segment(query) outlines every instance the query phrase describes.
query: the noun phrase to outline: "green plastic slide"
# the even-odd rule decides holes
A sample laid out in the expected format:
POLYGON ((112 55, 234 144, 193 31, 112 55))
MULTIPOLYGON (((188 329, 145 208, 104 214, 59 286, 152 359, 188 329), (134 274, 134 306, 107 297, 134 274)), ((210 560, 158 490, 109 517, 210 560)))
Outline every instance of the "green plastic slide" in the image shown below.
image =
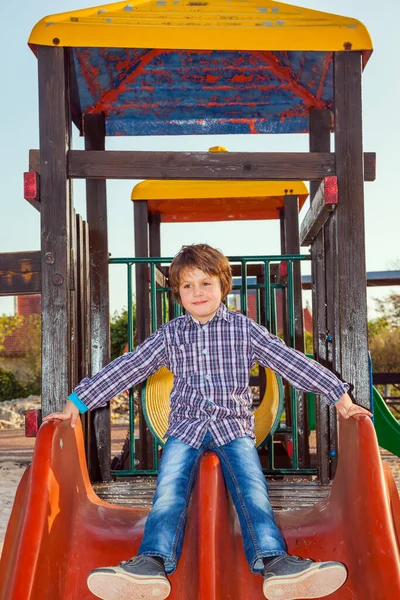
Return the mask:
POLYGON ((378 439, 379 445, 390 452, 400 457, 400 424, 392 414, 378 390, 374 386, 373 391, 374 413, 374 424, 378 439))

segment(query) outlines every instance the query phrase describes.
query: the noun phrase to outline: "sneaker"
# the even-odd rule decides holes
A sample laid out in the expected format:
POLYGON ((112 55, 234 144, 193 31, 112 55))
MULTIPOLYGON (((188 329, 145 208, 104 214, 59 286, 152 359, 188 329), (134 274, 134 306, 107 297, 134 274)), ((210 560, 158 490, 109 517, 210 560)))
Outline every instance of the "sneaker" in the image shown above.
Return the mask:
POLYGON ((139 556, 126 561, 121 562, 118 566, 98 568, 92 571, 88 576, 87 583, 89 589, 94 595, 103 600, 163 600, 169 596, 171 589, 171 585, 167 578, 163 565, 153 558, 145 556, 139 556))
POLYGON ((343 585, 347 577, 346 567, 341 562, 315 562, 310 559, 303 559, 296 556, 285 555, 277 557, 266 564, 262 573, 264 578, 263 591, 265 597, 269 600, 297 600, 321 598, 330 595, 343 585))

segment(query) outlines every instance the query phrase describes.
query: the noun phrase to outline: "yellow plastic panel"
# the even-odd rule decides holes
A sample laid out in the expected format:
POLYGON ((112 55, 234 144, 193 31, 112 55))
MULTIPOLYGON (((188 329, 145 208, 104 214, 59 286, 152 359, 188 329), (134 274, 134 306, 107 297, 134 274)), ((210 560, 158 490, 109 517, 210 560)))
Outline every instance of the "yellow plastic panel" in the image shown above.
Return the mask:
POLYGON ((355 19, 303 8, 270 0, 133 0, 129 2, 119 2, 45 17, 34 27, 29 40, 30 45, 66 46, 73 47, 181 49, 208 50, 234 50, 311 51, 372 50, 372 43, 366 27, 355 19))
POLYGON ((132 189, 131 200, 169 200, 192 199, 224 198, 256 198, 265 199, 269 197, 283 197, 288 194, 297 195, 306 199, 308 195, 307 186, 301 181, 240 181, 218 180, 214 181, 208 180, 180 180, 176 181, 160 180, 148 180, 138 184, 132 189))
MULTIPOLYGON (((168 420, 170 412, 170 406, 169 399, 173 386, 174 376, 165 366, 158 370, 158 371, 148 378, 143 394, 143 404, 145 417, 148 425, 152 433, 158 440, 161 444, 165 443, 164 437, 168 428, 168 420)), ((277 377, 274 372, 265 367, 266 379, 266 390, 259 407, 254 411, 256 444, 258 446, 264 442, 271 430, 274 431, 278 423, 283 406, 282 394, 277 377)))

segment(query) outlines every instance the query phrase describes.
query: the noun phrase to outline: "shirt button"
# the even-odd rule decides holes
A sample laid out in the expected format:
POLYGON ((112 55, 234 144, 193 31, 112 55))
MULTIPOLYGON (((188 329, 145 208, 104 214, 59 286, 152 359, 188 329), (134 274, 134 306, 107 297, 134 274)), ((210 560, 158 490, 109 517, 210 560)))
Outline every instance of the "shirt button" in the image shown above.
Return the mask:
POLYGON ((209 410, 209 411, 213 410, 213 403, 211 402, 209 402, 207 406, 207 410, 209 410))
POLYGON ((211 380, 211 378, 210 374, 206 374, 205 377, 206 378, 204 379, 211 380))
POLYGON ((205 355, 208 353, 207 349, 203 349, 202 353, 205 355))

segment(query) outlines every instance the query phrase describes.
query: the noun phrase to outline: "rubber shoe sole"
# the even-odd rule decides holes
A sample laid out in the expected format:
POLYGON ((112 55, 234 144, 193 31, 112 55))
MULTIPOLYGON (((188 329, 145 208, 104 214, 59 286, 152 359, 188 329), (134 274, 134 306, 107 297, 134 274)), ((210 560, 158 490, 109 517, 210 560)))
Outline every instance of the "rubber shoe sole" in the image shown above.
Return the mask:
POLYGON ((324 567, 315 566, 302 573, 288 576, 271 577, 265 580, 263 586, 263 592, 265 597, 269 600, 303 600, 321 598, 331 594, 337 590, 345 583, 347 576, 346 568, 342 565, 337 564, 324 567))
POLYGON ((155 577, 148 577, 129 574, 117 567, 113 567, 113 570, 100 569, 89 574, 87 581, 88 588, 94 595, 103 600, 165 600, 169 595, 171 590, 171 586, 168 580, 162 579, 155 577))

